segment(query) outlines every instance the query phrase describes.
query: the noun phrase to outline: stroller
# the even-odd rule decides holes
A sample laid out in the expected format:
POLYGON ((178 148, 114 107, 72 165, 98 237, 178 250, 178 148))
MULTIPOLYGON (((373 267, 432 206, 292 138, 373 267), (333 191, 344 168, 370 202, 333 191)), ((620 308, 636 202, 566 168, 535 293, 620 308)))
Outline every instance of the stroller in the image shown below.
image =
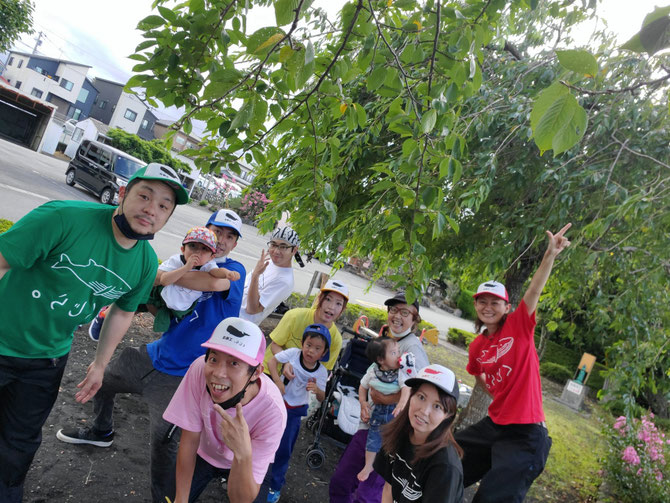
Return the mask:
POLYGON ((358 389, 360 382, 370 364, 365 354, 367 343, 370 339, 368 335, 357 333, 350 329, 344 327, 343 331, 352 335, 340 354, 331 378, 328 382, 324 399, 320 406, 306 419, 306 425, 314 434, 314 441, 308 449, 306 456, 306 464, 313 469, 321 468, 325 460, 325 454, 320 444, 322 435, 329 437, 337 445, 343 447, 348 443, 358 427, 358 420, 359 414, 349 414, 349 431, 353 424, 353 430, 350 434, 342 430, 343 425, 338 423, 338 415, 347 396, 353 398, 358 406, 358 389))

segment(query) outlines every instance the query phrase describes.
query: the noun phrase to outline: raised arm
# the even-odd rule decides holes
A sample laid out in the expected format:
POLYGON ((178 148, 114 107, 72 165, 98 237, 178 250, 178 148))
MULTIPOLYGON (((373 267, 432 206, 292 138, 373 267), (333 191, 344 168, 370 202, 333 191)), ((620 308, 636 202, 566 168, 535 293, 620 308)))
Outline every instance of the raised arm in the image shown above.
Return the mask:
POLYGON ((261 253, 261 256, 252 272, 247 293, 247 297, 246 312, 250 314, 255 314, 260 313, 264 310, 264 306, 260 303, 259 280, 260 276, 266 269, 270 261, 270 255, 263 249, 261 253))
POLYGON ((539 298, 546 283, 551 273, 556 256, 564 249, 570 245, 570 241, 564 236, 565 232, 571 227, 571 223, 570 222, 554 235, 550 231, 546 231, 549 240, 547 248, 541 263, 532 278, 529 286, 523 297, 529 315, 533 313, 536 309, 539 298))
POLYGON ((199 266, 199 257, 196 255, 191 255, 184 265, 176 269, 169 271, 158 270, 155 279, 154 285, 168 286, 176 282, 195 267, 199 266))

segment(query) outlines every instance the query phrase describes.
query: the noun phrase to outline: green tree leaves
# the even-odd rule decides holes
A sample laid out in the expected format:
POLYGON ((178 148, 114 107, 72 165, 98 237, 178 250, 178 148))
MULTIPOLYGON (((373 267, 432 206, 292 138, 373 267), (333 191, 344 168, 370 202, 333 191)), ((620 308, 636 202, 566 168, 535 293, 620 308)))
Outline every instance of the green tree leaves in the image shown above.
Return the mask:
POLYGON ((588 122, 586 113, 569 91, 567 87, 559 83, 555 83, 540 93, 533 107, 530 118, 534 141, 542 153, 553 148, 555 157, 574 146, 584 135, 588 122))
POLYGON ((587 77, 594 78, 598 71, 598 64, 594 56, 587 51, 583 50, 564 50, 562 51, 556 51, 557 56, 560 64, 567 69, 587 77))
POLYGON ((670 6, 665 7, 658 7, 651 13, 646 16, 643 22, 640 32, 632 37, 631 39, 621 46, 621 48, 640 53, 645 52, 652 55, 664 48, 670 47, 670 6))

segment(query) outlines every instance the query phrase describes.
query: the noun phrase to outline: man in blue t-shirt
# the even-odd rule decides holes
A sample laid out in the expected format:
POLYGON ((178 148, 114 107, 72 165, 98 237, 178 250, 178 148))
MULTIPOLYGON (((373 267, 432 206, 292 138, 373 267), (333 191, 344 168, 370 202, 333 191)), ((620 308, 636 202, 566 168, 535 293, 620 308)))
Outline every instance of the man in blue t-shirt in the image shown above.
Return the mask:
POLYGON ((60 429, 56 438, 68 443, 107 447, 112 444, 114 435, 113 422, 114 397, 118 393, 139 393, 149 407, 151 442, 151 488, 153 501, 164 503, 167 497, 173 500, 175 492, 175 474, 179 435, 179 430, 162 418, 164 411, 191 363, 205 352, 201 344, 207 341, 218 324, 225 318, 239 316, 246 272, 242 264, 226 257, 236 246, 241 233, 242 220, 234 211, 222 209, 212 215, 206 226, 217 235, 217 249, 215 260, 219 266, 240 273, 240 279, 229 283, 229 289, 213 292, 210 282, 222 280, 214 278, 207 273, 189 272, 176 283, 181 286, 204 292, 192 313, 178 322, 172 320, 169 329, 157 340, 140 348, 127 348, 110 363, 106 371, 102 387, 95 397, 94 404, 95 419, 92 427, 60 429))

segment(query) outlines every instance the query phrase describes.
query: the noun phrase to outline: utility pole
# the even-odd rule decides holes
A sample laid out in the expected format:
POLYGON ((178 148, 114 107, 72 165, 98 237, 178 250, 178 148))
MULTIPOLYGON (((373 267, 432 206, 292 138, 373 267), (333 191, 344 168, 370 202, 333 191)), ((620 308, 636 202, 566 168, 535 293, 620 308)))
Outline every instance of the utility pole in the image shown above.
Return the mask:
POLYGON ((36 54, 37 49, 42 43, 42 39, 43 33, 41 30, 38 34, 35 45, 32 52, 33 55, 36 54))

